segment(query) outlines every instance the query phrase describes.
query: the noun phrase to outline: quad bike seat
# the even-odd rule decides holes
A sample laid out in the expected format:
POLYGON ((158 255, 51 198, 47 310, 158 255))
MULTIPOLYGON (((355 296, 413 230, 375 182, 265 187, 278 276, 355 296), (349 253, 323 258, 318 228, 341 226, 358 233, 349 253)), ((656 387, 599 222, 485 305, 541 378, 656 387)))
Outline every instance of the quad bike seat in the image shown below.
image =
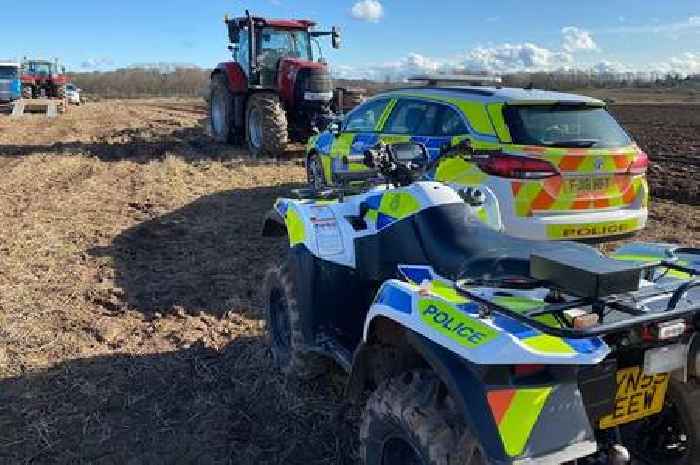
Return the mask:
MULTIPOLYGON (((399 264, 430 265, 440 275, 449 279, 495 279, 507 276, 531 276, 532 257, 548 257, 583 266, 589 269, 614 271, 615 263, 590 246, 571 242, 540 241, 515 238, 494 230, 478 222, 469 219, 466 204, 449 204, 426 209, 411 217, 393 224, 372 237, 359 239, 356 243, 356 255, 359 269, 374 279, 387 279, 394 276, 399 264)), ((562 280, 561 284, 570 284, 562 280)))
POLYGON ((529 276, 531 256, 557 256, 574 253, 579 257, 595 261, 608 261, 592 247, 576 243, 539 241, 515 238, 494 230, 478 222, 468 222, 465 205, 448 205, 428 209, 415 217, 415 225, 428 261, 439 274, 451 278, 492 278, 502 276, 529 276))

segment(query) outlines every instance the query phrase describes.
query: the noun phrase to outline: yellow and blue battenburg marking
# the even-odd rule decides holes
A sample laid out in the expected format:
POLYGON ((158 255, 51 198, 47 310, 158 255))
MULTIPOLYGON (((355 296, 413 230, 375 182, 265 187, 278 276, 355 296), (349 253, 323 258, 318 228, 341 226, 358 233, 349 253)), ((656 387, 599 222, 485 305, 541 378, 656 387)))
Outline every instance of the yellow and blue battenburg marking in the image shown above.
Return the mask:
POLYGON ((409 192, 401 192, 390 191, 370 196, 365 200, 368 210, 365 216, 365 220, 375 223, 376 229, 380 230, 389 226, 394 223, 410 216, 420 211, 421 207, 419 200, 409 192))
MULTIPOLYGON (((491 317, 491 322, 496 331, 500 331, 511 335, 516 338, 529 349, 537 353, 556 355, 594 354, 600 350, 604 343, 600 338, 578 339, 564 338, 548 335, 511 317, 494 312, 491 317)), ((401 265, 398 272, 410 283, 416 286, 424 286, 426 292, 429 292, 431 299, 436 298, 445 302, 452 308, 446 317, 440 315, 440 319, 449 322, 448 328, 454 328, 453 324, 459 324, 461 315, 465 315, 474 321, 479 318, 479 305, 471 301, 457 292, 450 281, 438 276, 430 266, 411 266, 401 265)), ((494 303, 501 305, 517 312, 524 312, 544 305, 544 301, 518 296, 499 296, 494 299, 494 303)), ((541 322, 555 326, 559 324, 555 319, 550 316, 539 317, 541 322)), ((407 313, 407 299, 403 298, 401 311, 407 313)), ((392 286, 384 286, 383 292, 393 292, 388 290, 392 286)), ((409 295, 405 290, 399 290, 399 292, 409 295)), ((422 308, 419 302, 418 308, 422 308)), ((434 325, 428 324, 435 329, 434 325)))

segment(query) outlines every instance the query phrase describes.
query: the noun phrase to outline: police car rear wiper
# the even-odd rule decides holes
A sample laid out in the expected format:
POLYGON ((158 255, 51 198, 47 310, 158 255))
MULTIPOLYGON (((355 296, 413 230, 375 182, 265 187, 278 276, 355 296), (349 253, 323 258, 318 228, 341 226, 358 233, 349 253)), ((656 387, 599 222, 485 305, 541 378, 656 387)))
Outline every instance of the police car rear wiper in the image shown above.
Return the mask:
POLYGON ((596 139, 575 139, 573 140, 560 141, 550 142, 543 142, 543 145, 553 147, 576 148, 589 148, 594 146, 600 141, 596 139))

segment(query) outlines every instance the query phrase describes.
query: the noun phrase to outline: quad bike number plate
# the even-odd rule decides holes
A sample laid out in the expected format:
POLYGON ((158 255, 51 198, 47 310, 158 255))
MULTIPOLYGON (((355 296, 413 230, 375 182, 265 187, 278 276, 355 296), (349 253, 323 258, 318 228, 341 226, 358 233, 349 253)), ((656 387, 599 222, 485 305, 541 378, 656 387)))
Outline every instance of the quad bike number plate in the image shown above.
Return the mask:
POLYGON ((663 408, 670 376, 666 373, 651 375, 645 375, 641 367, 634 367, 617 371, 617 390, 614 411, 600 421, 600 428, 605 429, 632 422, 661 412, 663 408))

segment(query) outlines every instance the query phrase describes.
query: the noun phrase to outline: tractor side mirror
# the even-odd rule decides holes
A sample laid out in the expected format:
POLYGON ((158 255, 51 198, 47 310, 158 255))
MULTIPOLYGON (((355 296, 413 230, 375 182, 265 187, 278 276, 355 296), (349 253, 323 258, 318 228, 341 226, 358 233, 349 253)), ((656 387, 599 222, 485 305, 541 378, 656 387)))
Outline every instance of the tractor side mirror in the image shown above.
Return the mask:
POLYGON ((341 33, 339 28, 333 25, 332 30, 331 39, 332 43, 332 47, 335 49, 340 49, 341 47, 342 42, 341 33))

